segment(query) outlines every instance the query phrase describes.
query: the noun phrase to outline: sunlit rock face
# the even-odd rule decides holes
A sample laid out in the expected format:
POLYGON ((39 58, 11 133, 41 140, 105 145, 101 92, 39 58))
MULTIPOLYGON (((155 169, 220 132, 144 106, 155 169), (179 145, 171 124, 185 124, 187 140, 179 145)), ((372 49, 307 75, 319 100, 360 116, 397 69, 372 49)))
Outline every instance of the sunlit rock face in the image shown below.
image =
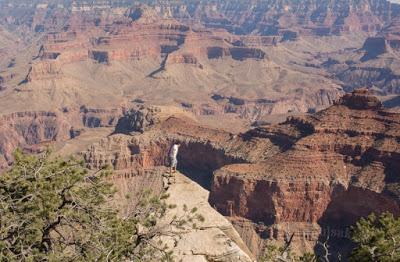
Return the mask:
MULTIPOLYGON (((290 118, 280 126, 285 132, 277 133, 276 128, 266 127, 250 131, 249 136, 269 137, 282 146, 284 151, 265 161, 255 164, 239 164, 226 166, 215 172, 210 199, 220 212, 231 217, 243 226, 238 218, 244 218, 264 227, 257 227, 263 238, 270 239, 284 239, 286 233, 294 233, 298 246, 305 246, 305 242, 318 240, 321 236, 315 228, 338 228, 343 232, 361 217, 373 212, 379 213, 389 211, 395 214, 399 214, 398 188, 399 182, 398 172, 400 156, 399 147, 399 114, 384 110, 380 101, 365 90, 357 90, 351 94, 347 94, 333 106, 312 116, 290 118), (296 130, 289 134, 287 130, 296 130)), ((340 239, 332 239, 332 245, 340 244, 340 239)))
POLYGON ((96 168, 105 164, 113 165, 120 173, 127 174, 139 168, 150 168, 167 163, 167 153, 172 143, 180 140, 182 144, 179 156, 179 167, 188 177, 211 190, 209 200, 212 207, 231 220, 254 255, 258 255, 265 240, 282 242, 288 234, 294 234, 294 246, 297 251, 312 250, 317 240, 324 240, 327 229, 343 233, 330 239, 334 251, 346 252, 349 245, 347 229, 360 218, 373 212, 378 213, 389 211, 395 214, 400 214, 398 186, 400 182, 398 174, 400 159, 399 135, 400 114, 384 109, 380 101, 366 90, 358 90, 344 96, 329 108, 312 115, 288 118, 286 122, 278 125, 261 126, 238 136, 222 131, 203 127, 187 119, 172 117, 161 120, 140 135, 113 135, 90 148, 84 155, 89 167, 96 168))

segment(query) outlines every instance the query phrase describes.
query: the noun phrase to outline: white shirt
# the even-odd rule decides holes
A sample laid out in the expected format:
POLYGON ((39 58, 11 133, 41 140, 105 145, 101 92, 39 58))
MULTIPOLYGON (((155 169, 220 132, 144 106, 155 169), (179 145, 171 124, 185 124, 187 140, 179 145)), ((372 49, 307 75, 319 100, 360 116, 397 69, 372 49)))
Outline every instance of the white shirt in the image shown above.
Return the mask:
POLYGON ((174 144, 171 149, 170 152, 170 157, 176 159, 177 157, 179 146, 176 144, 174 144))

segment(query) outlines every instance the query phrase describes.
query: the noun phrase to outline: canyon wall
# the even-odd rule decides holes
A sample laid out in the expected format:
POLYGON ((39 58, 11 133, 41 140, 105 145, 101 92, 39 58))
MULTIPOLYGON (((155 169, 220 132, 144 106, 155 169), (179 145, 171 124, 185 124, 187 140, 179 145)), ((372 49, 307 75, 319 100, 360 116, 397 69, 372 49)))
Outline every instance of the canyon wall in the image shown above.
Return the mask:
MULTIPOLYGON (((326 0, 319 1, 315 0, 306 2, 293 0, 284 2, 276 0, 256 1, 245 1, 241 0, 201 2, 188 0, 169 2, 155 0, 137 1, 154 7, 157 13, 164 17, 172 17, 182 22, 193 25, 201 25, 207 28, 223 28, 235 34, 274 35, 282 34, 288 36, 296 33, 321 35, 338 34, 348 32, 375 32, 380 30, 385 24, 389 23, 391 18, 399 14, 399 6, 386 0, 371 1, 367 0, 352 2, 341 0, 330 1, 326 0)), ((80 2, 69 3, 64 1, 60 1, 44 4, 40 1, 33 1, 28 4, 23 5, 10 1, 3 1, 2 12, 8 15, 7 23, 26 24, 38 32, 56 26, 65 19, 65 12, 59 9, 61 5, 71 13, 88 12, 102 12, 112 10, 112 14, 117 14, 130 5, 123 0, 110 3, 102 2, 95 2, 91 4, 80 2), (45 9, 49 9, 56 14, 57 19, 50 23, 45 21, 45 9), (26 16, 14 16, 25 12, 26 16), (26 20, 29 16, 33 17, 32 21, 26 20)), ((133 19, 144 12, 129 12, 133 19)), ((103 20, 92 20, 94 24, 101 25, 103 20)))
POLYGON ((203 127, 187 119, 170 117, 151 126, 144 132, 131 135, 115 134, 92 146, 84 155, 89 166, 94 169, 109 163, 118 171, 128 175, 133 170, 168 164, 167 158, 170 145, 177 141, 182 143, 178 161, 178 168, 194 181, 211 190, 209 201, 214 208, 230 219, 255 256, 260 255, 266 243, 275 242, 280 243, 293 234, 293 247, 296 252, 312 251, 316 246, 316 242, 329 239, 332 254, 339 252, 346 253, 351 245, 349 229, 358 219, 373 212, 378 213, 388 211, 400 216, 400 206, 398 201, 399 167, 400 159, 399 146, 400 136, 398 132, 400 123, 399 114, 383 109, 380 101, 366 90, 359 90, 345 96, 329 108, 313 115, 289 118, 283 124, 258 127, 238 136, 227 132, 203 127))
MULTIPOLYGON (((381 103, 376 97, 368 95, 365 91, 358 91, 350 95, 346 95, 335 106, 309 117, 288 119, 283 125, 285 130, 297 129, 297 135, 293 137, 283 153, 279 153, 267 161, 255 164, 240 164, 227 166, 215 172, 210 201, 219 211, 233 219, 244 218, 256 223, 258 231, 263 239, 280 239, 282 242, 286 234, 294 234, 295 245, 305 246, 307 242, 329 237, 333 247, 342 241, 348 244, 348 236, 331 236, 321 235, 324 228, 335 228, 343 232, 361 217, 373 212, 378 213, 388 211, 400 215, 400 207, 397 198, 399 192, 394 189, 399 182, 398 172, 400 156, 398 149, 399 136, 398 131, 399 115, 381 109, 381 103)), ((253 137, 259 133, 265 136, 273 137, 276 130, 267 127, 261 132, 252 132, 253 137)))
POLYGON ((65 108, 61 111, 49 112, 20 112, 1 116, 0 127, 0 170, 6 168, 12 161, 12 154, 17 148, 21 148, 29 152, 39 152, 43 150, 48 146, 51 146, 52 142, 70 140, 80 135, 84 128, 111 127, 116 125, 116 122, 122 114, 122 108, 116 109, 89 109, 83 106, 80 111, 65 108))

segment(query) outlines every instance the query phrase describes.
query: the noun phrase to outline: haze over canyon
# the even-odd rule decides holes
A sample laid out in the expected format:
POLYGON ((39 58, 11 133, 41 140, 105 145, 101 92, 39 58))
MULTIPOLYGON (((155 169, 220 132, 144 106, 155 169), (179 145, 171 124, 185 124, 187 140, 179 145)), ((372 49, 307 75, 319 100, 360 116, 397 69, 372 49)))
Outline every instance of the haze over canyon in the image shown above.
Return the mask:
POLYGON ((178 205, 199 206, 206 222, 202 228, 184 233, 173 249, 178 261, 254 261, 260 258, 269 243, 284 244, 290 234, 294 253, 319 252, 317 241, 329 241, 332 258, 339 253, 347 255, 353 246, 348 236, 325 232, 345 232, 361 218, 370 214, 389 211, 398 217, 400 211, 400 2, 383 0, 233 0, 208 1, 186 0, 168 1, 150 0, 80 1, 64 0, 0 0, 0 163, 0 171, 6 171, 13 163, 13 152, 18 148, 33 154, 52 148, 54 154, 64 157, 77 154, 93 172, 107 164, 113 168, 112 181, 119 190, 117 205, 128 213, 139 201, 122 197, 128 192, 139 193, 148 188, 171 193, 170 201, 178 205), (168 150, 176 141, 181 143, 176 181, 168 181, 163 177, 168 150))

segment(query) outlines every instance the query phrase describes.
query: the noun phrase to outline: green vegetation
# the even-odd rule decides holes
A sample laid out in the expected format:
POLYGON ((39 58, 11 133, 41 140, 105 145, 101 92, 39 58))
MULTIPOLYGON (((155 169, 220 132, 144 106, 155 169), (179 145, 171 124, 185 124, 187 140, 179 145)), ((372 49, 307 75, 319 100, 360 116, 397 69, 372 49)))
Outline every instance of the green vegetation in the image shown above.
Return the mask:
POLYGON ((378 261, 383 262, 400 261, 400 219, 395 217, 389 213, 384 213, 378 217, 373 214, 366 218, 359 221, 354 228, 352 239, 358 245, 351 254, 349 261, 360 262, 378 261))
MULTIPOLYGON (((173 261, 173 255, 170 249, 161 241, 160 237, 173 234, 188 227, 197 228, 196 222, 201 222, 205 219, 198 214, 196 208, 190 210, 185 206, 183 207, 184 215, 172 219, 161 225, 159 221, 164 218, 168 209, 175 208, 173 205, 167 206, 165 202, 167 195, 154 196, 149 190, 144 192, 136 209, 129 215, 122 217, 112 204, 115 191, 106 178, 112 172, 103 170, 90 175, 82 163, 72 159, 66 161, 48 158, 48 152, 41 157, 25 155, 18 151, 15 154, 15 162, 12 168, 0 176, 0 261, 155 261, 173 261)), ((353 228, 352 239, 356 246, 348 258, 349 261, 372 262, 400 261, 400 220, 387 212, 379 216, 373 214, 360 220, 353 228)), ((260 261, 299 261, 306 262, 329 261, 329 246, 325 243, 318 243, 325 249, 325 255, 306 254, 300 257, 293 255, 291 249, 292 236, 286 236, 286 245, 280 249, 271 245, 267 247, 260 261)))
POLYGON ((181 228, 187 226, 196 227, 195 222, 204 220, 195 210, 186 210, 182 217, 175 217, 167 223, 168 227, 158 225, 158 221, 163 218, 168 208, 174 208, 165 204, 166 195, 154 196, 147 190, 135 211, 126 217, 120 217, 117 210, 113 207, 112 202, 115 191, 105 178, 111 174, 106 169, 89 175, 83 164, 73 159, 66 161, 58 159, 50 159, 47 154, 41 157, 25 155, 18 151, 15 155, 15 162, 11 170, 0 176, 0 261, 154 261, 154 257, 161 261, 172 261, 172 253, 165 244, 160 241, 159 237, 171 233, 171 228, 181 228))
MULTIPOLYGON (((379 216, 372 214, 366 218, 362 218, 353 228, 352 239, 356 246, 348 257, 346 261, 355 262, 387 262, 400 261, 400 218, 396 218, 390 213, 384 213, 379 216)), ((321 246, 324 251, 323 255, 311 254, 309 253, 299 257, 292 254, 290 249, 291 239, 286 241, 285 247, 279 248, 272 246, 267 246, 263 256, 259 261, 266 262, 318 262, 343 261, 340 256, 333 259, 329 252, 328 240, 324 243, 318 242, 317 244, 321 246)))

